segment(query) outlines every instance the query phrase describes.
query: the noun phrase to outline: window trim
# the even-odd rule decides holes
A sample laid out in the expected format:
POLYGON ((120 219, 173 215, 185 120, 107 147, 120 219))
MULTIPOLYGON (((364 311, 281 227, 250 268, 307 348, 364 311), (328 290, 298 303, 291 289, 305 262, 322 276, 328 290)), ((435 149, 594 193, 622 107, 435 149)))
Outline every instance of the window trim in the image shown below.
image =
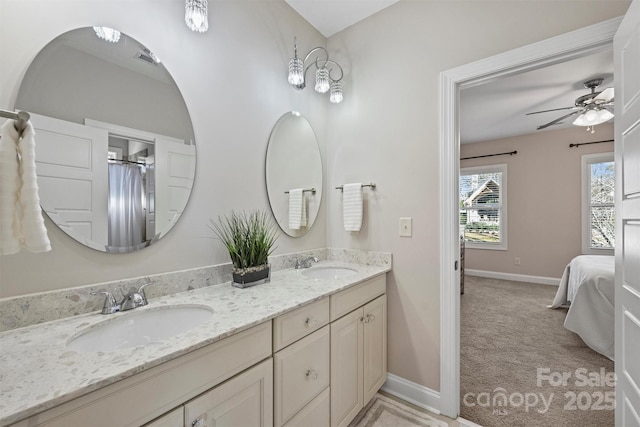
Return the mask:
MULTIPOLYGON (((507 194, 507 173, 508 167, 506 163, 460 168, 459 176, 494 172, 498 172, 502 173, 502 179, 500 196, 501 200, 500 205, 500 244, 481 243, 477 243, 465 241, 465 247, 469 249, 498 250, 508 251, 508 241, 507 237, 508 233, 507 194)), ((458 211, 458 225, 460 222, 459 213, 460 209, 458 211)), ((458 188, 458 195, 460 191, 458 188)))
POLYGON ((590 190, 591 175, 589 166, 594 163, 614 162, 614 152, 603 152, 605 153, 587 154, 581 156, 581 173, 582 177, 581 182, 581 218, 582 254, 589 255, 613 255, 615 248, 590 248, 591 234, 591 219, 590 190))

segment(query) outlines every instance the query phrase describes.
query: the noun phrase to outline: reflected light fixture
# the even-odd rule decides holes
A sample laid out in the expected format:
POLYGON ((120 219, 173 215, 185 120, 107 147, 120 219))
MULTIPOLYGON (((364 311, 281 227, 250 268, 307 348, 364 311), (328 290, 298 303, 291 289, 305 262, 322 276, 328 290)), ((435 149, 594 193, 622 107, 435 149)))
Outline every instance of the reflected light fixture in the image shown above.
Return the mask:
POLYGON ((586 111, 582 112, 574 121, 573 124, 577 126, 587 126, 586 130, 593 134, 595 131, 595 126, 606 122, 614 117, 614 114, 605 108, 601 107, 595 104, 590 108, 588 107, 586 111))
POLYGON ((94 26, 93 28, 96 34, 99 38, 112 43, 117 43, 121 37, 121 33, 114 29, 108 27, 100 26, 94 26))
POLYGON ((294 37, 294 57, 290 59, 288 70, 288 82, 297 89, 302 91, 306 86, 306 74, 310 67, 315 65, 316 70, 315 75, 315 91, 319 93, 330 93, 329 101, 333 103, 340 103, 343 99, 342 83, 343 71, 342 67, 336 62, 330 59, 327 50, 322 47, 316 47, 311 49, 306 55, 303 60, 298 57, 296 40, 294 37), (305 68, 305 65, 310 59, 314 53, 318 54, 305 68), (339 75, 334 77, 332 74, 335 66, 339 75))
POLYGON ((185 0, 185 21, 188 28, 195 32, 205 33, 208 29, 208 4, 207 0, 185 0))

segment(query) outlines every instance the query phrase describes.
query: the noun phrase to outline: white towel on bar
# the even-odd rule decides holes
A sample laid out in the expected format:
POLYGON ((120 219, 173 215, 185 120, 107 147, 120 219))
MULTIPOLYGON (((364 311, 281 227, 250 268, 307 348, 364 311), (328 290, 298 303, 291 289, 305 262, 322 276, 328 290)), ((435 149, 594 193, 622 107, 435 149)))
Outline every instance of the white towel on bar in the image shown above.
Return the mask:
POLYGON ((289 192, 289 229, 296 230, 300 229, 302 227, 306 226, 306 209, 304 197, 304 191, 301 187, 296 189, 291 189, 289 192))
POLYGON ((343 185, 343 217, 344 227, 346 231, 360 231, 362 223, 363 211, 362 184, 360 183, 351 183, 343 185))
POLYGON ((0 254, 12 254, 20 251, 20 244, 17 231, 14 225, 18 224, 16 207, 18 199, 19 187, 17 153, 17 148, 16 144, 17 136, 17 132, 14 127, 12 120, 7 120, 2 127, 0 141, 0 250, 0 254))
POLYGON ((35 159, 35 133, 32 124, 28 121, 21 137, 15 128, 13 121, 9 120, 2 127, 2 136, 0 140, 0 161, 2 182, 0 186, 0 202, 2 206, 0 210, 0 254, 13 254, 23 249, 36 253, 50 251, 51 247, 44 224, 38 193, 35 159), (18 154, 21 161, 15 160, 18 154))

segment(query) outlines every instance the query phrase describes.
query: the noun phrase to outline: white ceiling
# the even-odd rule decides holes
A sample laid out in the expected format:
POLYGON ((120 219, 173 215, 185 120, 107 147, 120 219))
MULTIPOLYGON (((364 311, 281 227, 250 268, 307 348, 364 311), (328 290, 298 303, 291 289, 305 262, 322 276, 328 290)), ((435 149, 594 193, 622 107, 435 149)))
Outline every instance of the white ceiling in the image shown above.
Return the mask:
MULTIPOLYGON (((461 91, 461 116, 460 121, 461 143, 470 143, 557 129, 571 127, 573 118, 539 131, 536 128, 568 113, 569 110, 544 113, 526 116, 528 112, 573 106, 576 98, 591 92, 582 85, 585 81, 599 77, 604 78, 604 83, 596 90, 600 91, 613 86, 613 53, 609 51, 512 76, 500 78, 495 81, 461 91)), ((389 6, 399 0, 284 0, 297 12, 326 37, 330 36, 389 6)))
POLYGON ((340 31, 397 2, 399 0, 285 0, 294 10, 304 18, 325 37, 329 37, 340 31))
POLYGON ((543 130, 535 130, 540 126, 571 112, 570 110, 543 113, 526 116, 527 112, 574 106, 575 98, 591 92, 583 87, 583 82, 593 78, 602 77, 604 81, 597 91, 613 86, 613 61, 612 50, 513 76, 501 78, 486 84, 461 90, 460 129, 461 143, 469 143, 570 127, 575 117, 571 117, 560 124, 550 126, 543 130))

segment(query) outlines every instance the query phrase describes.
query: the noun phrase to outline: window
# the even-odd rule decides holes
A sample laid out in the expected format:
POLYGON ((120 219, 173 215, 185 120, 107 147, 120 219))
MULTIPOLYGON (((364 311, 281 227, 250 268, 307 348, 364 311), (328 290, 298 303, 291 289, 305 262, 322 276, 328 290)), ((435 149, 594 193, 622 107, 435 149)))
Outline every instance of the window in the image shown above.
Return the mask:
POLYGON ((462 168, 460 172, 459 193, 460 219, 460 230, 464 237, 466 247, 473 248, 507 250, 507 219, 506 200, 507 164, 496 165, 468 168, 462 168))
POLYGON ((583 232, 582 245, 584 254, 607 254, 615 248, 615 222, 614 195, 615 181, 613 153, 603 153, 582 156, 582 191, 583 209, 582 220, 583 232))

